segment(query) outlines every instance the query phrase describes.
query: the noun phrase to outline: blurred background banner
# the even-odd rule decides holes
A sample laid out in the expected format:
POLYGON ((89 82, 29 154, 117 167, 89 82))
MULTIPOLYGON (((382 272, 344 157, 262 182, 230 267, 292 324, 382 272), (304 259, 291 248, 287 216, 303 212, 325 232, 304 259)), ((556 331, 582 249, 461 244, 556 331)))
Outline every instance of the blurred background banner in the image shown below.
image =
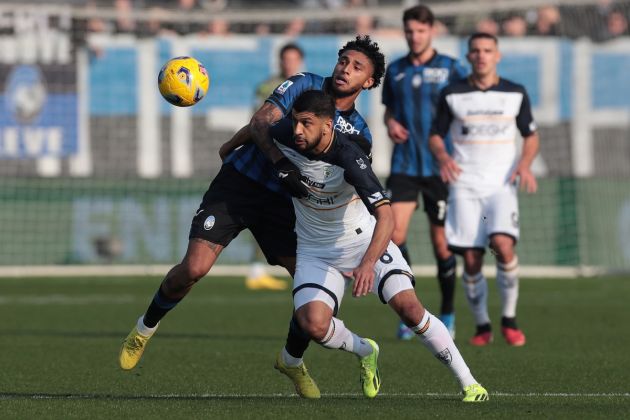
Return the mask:
MULTIPOLYGON (((235 131, 247 123, 256 106, 255 87, 278 71, 277 52, 288 41, 295 41, 305 52, 305 71, 329 76, 335 63, 338 49, 358 33, 371 33, 391 62, 408 51, 400 28, 402 10, 415 2, 373 1, 357 2, 277 1, 258 11, 259 2, 148 2, 116 1, 104 2, 34 2, 37 6, 0 4, 0 250, 0 265, 135 264, 169 264, 178 261, 185 251, 191 219, 209 183, 221 165, 217 150, 235 131), (192 55, 207 67, 211 80, 210 92, 200 103, 189 109, 174 108, 158 95, 157 74, 164 61, 178 55, 192 55)), ((467 34, 480 29, 498 34, 503 55, 499 74, 526 86, 541 133, 541 152, 533 167, 542 184, 538 195, 520 195, 522 236, 519 246, 522 263, 529 266, 595 267, 610 271, 630 271, 630 71, 630 41, 627 22, 628 2, 598 1, 547 2, 535 1, 429 2, 440 19, 434 44, 439 51, 465 60, 467 34)), ((381 177, 388 175, 391 145, 382 121, 381 89, 363 92, 356 105, 367 120, 374 137, 374 167, 381 177)), ((417 211, 412 229, 421 230, 409 244, 415 263, 428 264, 433 260, 424 214, 417 211)), ((254 257, 251 236, 243 233, 221 256, 222 263, 247 263, 254 257)))
POLYGON ((19 19, 15 18, 12 23, 4 20, 6 35, 2 36, 0 47, 0 79, 3 83, 0 87, 0 126, 3 130, 0 134, 0 159, 44 160, 51 157, 55 158, 66 157, 76 153, 77 149, 77 64, 72 43, 73 32, 72 21, 68 19, 51 22, 35 14, 24 12, 19 19))

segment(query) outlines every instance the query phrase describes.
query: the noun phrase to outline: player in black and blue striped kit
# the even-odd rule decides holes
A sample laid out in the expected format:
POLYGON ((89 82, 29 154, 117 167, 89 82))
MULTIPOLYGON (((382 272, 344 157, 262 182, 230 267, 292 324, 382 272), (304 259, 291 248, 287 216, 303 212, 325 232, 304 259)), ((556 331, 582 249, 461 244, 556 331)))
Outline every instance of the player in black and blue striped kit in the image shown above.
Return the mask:
MULTIPOLYGON (((456 59, 438 53, 431 45, 434 16, 428 7, 420 5, 405 10, 403 17, 404 30, 409 49, 409 54, 391 63, 387 69, 384 82, 382 102, 386 107, 385 120, 391 140, 395 143, 391 163, 391 173, 386 185, 390 192, 396 225, 392 239, 400 248, 407 261, 411 265, 406 240, 411 218, 418 205, 418 194, 422 193, 424 209, 429 219, 432 245, 438 268, 438 279, 442 293, 441 318, 454 337, 454 314, 453 305, 455 285, 455 258, 448 248, 444 232, 448 188, 439 177, 439 169, 428 147, 429 133, 440 92, 449 82, 467 77, 467 70, 456 59)), ((398 335, 401 339, 413 338, 413 333, 400 323, 398 335)))

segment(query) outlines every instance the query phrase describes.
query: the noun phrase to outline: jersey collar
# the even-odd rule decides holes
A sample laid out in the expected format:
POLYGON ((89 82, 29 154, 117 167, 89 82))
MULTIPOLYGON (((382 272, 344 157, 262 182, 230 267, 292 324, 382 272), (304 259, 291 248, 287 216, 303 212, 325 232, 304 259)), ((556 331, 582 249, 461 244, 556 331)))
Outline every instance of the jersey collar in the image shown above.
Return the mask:
POLYGON ((438 53, 437 49, 433 48, 433 53, 429 59, 424 63, 417 66, 413 63, 411 56, 411 53, 407 54, 407 60, 410 65, 415 67, 426 66, 430 64, 436 57, 438 54, 438 53))
POLYGON ((489 91, 498 86, 499 86, 502 80, 498 75, 494 83, 489 87, 485 89, 480 88, 473 82, 472 77, 470 74, 467 78, 467 83, 476 90, 483 92, 489 91))

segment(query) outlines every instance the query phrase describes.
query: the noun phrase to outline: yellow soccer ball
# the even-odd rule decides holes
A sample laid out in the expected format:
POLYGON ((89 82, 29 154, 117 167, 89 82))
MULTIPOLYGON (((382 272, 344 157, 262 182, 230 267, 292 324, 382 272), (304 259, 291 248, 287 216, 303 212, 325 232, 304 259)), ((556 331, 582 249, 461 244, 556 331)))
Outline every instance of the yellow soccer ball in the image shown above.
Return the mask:
POLYGON ((201 100, 206 95, 210 83, 208 74, 204 66, 194 58, 185 56, 170 59, 161 69, 158 76, 158 85, 161 95, 170 103, 177 106, 184 107, 192 106, 201 100))

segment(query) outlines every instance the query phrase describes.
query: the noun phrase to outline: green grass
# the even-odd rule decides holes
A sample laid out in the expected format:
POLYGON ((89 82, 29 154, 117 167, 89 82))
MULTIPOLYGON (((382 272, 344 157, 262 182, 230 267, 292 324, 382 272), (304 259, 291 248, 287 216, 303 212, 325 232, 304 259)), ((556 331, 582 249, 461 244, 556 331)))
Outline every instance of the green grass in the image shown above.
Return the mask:
MULTIPOLYGON (((290 292, 246 291, 242 279, 208 278, 199 283, 185 301, 165 318, 156 336, 151 341, 140 365, 132 372, 122 372, 117 365, 118 346, 148 304, 161 279, 155 278, 99 278, 89 279, 0 279, 0 417, 5 418, 306 418, 518 418, 618 418, 630 416, 630 313, 629 309, 630 278, 559 280, 521 280, 519 319, 529 341, 524 348, 509 348, 498 335, 488 348, 473 348, 465 343, 475 329, 460 288, 458 292, 457 344, 477 379, 491 392, 489 403, 468 406, 460 402, 459 389, 451 374, 417 342, 400 342, 394 339, 396 320, 392 312, 374 297, 355 299, 347 295, 340 316, 353 331, 378 341, 381 348, 380 366, 383 382, 382 395, 371 401, 361 397, 356 363, 351 354, 323 349, 312 343, 305 360, 324 395, 320 401, 304 401, 295 395, 287 379, 272 369, 273 360, 284 342, 291 306, 290 292)), ((418 295, 435 314, 439 297, 435 280, 421 279, 417 285, 418 295)), ((490 311, 493 320, 499 319, 498 296, 491 280, 490 311)))

